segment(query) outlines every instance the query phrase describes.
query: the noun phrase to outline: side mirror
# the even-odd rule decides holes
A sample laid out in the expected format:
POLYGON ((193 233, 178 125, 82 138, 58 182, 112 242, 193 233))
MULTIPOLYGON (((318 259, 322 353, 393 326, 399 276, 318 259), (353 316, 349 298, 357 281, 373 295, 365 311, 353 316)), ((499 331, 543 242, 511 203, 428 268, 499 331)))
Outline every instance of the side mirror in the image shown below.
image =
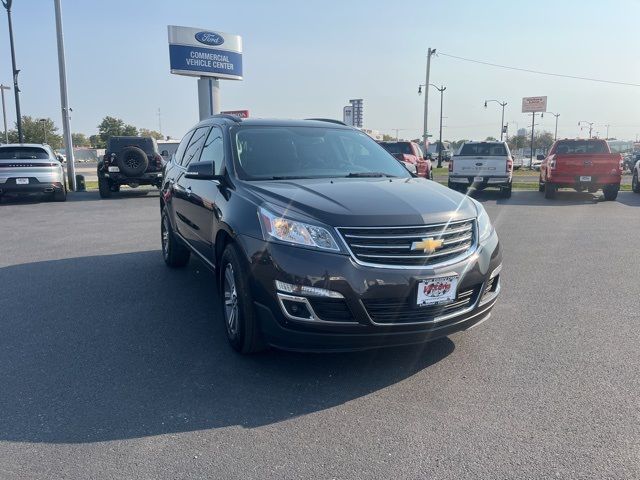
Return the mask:
POLYGON ((209 180, 220 179, 221 177, 214 174, 215 170, 215 166, 214 162, 210 161, 205 161, 201 162, 194 162, 189 165, 184 177, 192 179, 209 180))
POLYGON ((543 155, 537 155, 537 160, 539 160, 543 161, 546 157, 543 155))
POLYGON ((56 154, 56 157, 60 163, 64 163, 65 161, 64 157, 62 155, 58 154, 56 154))
POLYGON ((169 153, 168 150, 164 150, 161 152, 161 156, 166 158, 169 157, 169 153))

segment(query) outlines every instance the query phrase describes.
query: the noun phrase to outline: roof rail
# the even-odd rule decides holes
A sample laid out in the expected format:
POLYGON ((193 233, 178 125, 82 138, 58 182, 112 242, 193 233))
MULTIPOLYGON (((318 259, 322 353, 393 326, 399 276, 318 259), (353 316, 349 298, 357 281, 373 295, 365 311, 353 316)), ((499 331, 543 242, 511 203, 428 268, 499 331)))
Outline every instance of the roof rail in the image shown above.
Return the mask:
POLYGON ((347 124, 342 121, 337 120, 333 119, 321 118, 307 118, 309 119, 304 119, 306 120, 319 121, 337 124, 347 126, 347 124))
POLYGON ((228 114, 224 114, 220 113, 222 114, 215 114, 208 118, 221 118, 230 120, 238 123, 242 122, 242 118, 238 116, 228 114))

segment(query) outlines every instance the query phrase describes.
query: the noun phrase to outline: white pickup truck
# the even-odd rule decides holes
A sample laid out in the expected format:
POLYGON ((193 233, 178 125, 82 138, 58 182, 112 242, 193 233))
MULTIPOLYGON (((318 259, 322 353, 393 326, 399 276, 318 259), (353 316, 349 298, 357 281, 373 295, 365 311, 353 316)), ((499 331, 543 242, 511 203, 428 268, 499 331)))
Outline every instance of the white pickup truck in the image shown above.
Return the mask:
POLYGON ((507 144, 503 142, 467 142, 462 145, 459 150, 452 158, 449 164, 449 170, 448 187, 465 193, 469 187, 480 190, 490 187, 499 188, 503 196, 507 198, 511 196, 512 188, 513 160, 507 144))

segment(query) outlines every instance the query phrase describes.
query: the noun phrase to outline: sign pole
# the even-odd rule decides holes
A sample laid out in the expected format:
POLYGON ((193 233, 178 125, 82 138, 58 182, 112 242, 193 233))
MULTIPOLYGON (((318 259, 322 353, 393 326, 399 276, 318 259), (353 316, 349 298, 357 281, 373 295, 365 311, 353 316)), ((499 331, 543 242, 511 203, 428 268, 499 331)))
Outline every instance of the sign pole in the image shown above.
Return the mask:
POLYGON ((534 129, 535 115, 536 111, 532 112, 532 117, 531 138, 531 147, 530 160, 530 164, 529 168, 532 169, 533 167, 533 163, 534 139, 534 129))
POLYGON ((199 119, 203 120, 213 115, 220 113, 220 87, 218 78, 207 77, 203 76, 198 79, 198 93, 199 115, 199 119))
POLYGON ((56 23, 58 54, 59 74, 63 130, 67 159, 67 168, 68 184, 72 191, 76 191, 77 187, 76 182, 74 158, 73 146, 70 125, 70 109, 68 103, 68 98, 65 59, 62 23, 61 4, 60 0, 54 0, 56 23))

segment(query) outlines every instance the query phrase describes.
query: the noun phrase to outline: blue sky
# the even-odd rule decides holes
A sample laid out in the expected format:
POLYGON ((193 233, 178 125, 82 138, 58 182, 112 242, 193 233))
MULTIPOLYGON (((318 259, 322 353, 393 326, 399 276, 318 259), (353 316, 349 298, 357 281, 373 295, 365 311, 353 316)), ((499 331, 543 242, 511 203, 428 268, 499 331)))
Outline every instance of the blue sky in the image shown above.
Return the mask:
MULTIPOLYGON (((112 114, 140 127, 158 129, 157 109, 161 107, 163 133, 179 138, 198 119, 196 79, 169 74, 167 38, 167 24, 191 26, 240 34, 244 40, 244 81, 222 81, 222 108, 231 109, 249 108, 254 117, 341 117, 342 108, 350 98, 364 98, 365 127, 390 133, 393 128, 403 129, 401 136, 416 137, 421 133, 423 98, 417 95, 417 85, 424 82, 426 53, 428 46, 455 55, 526 68, 621 81, 640 83, 637 29, 640 7, 637 0, 475 1, 277 1, 219 1, 63 0, 63 8, 70 102, 73 109, 72 130, 92 135, 103 116, 112 114)), ((576 123, 581 120, 596 122, 594 129, 604 136, 606 123, 611 125, 610 135, 633 140, 640 131, 640 87, 628 87, 541 76, 471 64, 440 56, 432 61, 432 82, 445 85, 445 139, 478 138, 499 134, 500 110, 495 103, 485 110, 482 103, 488 98, 508 101, 506 119, 524 127, 528 118, 519 111, 522 96, 548 95, 550 111, 561 113, 559 135, 573 137, 579 133, 576 123)), ((51 117, 60 125, 60 110, 53 0, 14 0, 13 15, 23 114, 51 117)), ((0 10, 0 82, 11 84, 11 70, 6 15, 0 10)), ((438 92, 431 90, 430 129, 435 134, 439 113, 438 92)), ((9 122, 16 120, 12 92, 7 95, 9 122)), ((546 115, 538 127, 553 131, 554 119, 546 115)))

